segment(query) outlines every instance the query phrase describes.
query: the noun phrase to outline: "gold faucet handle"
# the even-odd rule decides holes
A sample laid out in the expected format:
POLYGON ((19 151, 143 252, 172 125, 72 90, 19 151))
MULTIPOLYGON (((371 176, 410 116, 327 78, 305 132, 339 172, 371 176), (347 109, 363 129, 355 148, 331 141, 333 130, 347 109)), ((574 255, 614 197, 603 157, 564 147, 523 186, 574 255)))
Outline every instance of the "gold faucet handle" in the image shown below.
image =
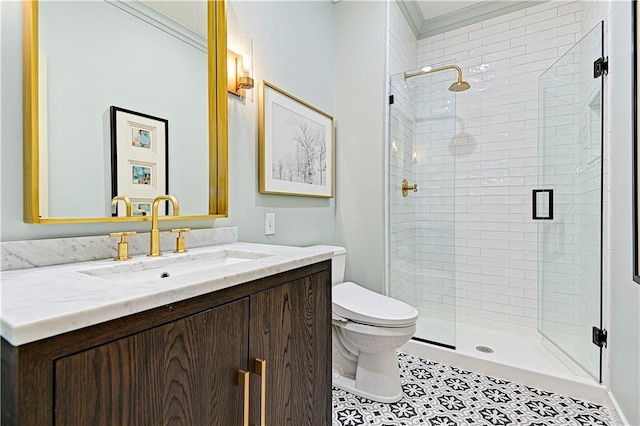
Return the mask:
POLYGON ((190 228, 176 228, 171 230, 172 233, 178 233, 178 236, 176 240, 176 248, 173 253, 184 253, 188 251, 185 247, 185 240, 183 234, 190 231, 190 228))
POLYGON ((136 235, 138 233, 134 231, 129 232, 110 233, 109 236, 112 237, 120 237, 121 239, 117 247, 117 257, 114 258, 115 261, 125 261, 132 259, 128 255, 128 244, 126 240, 128 236, 136 235))
POLYGON ((408 193, 408 191, 418 192, 418 184, 410 185, 409 184, 406 178, 402 180, 401 191, 402 189, 402 195, 403 197, 407 197, 408 193))

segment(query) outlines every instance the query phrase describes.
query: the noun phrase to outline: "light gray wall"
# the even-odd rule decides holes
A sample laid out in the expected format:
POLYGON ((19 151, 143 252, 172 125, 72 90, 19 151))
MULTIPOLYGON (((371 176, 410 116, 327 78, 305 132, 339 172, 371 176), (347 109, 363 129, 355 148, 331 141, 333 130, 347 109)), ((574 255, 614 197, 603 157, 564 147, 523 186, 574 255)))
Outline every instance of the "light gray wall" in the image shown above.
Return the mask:
MULTIPOLYGON (((97 217, 109 215, 111 210, 111 162, 109 109, 111 105, 163 118, 168 120, 169 192, 179 200, 181 213, 185 215, 205 214, 208 206, 207 115, 207 92, 201 89, 207 85, 207 54, 152 25, 145 25, 139 18, 104 1, 82 2, 55 1, 42 3, 39 7, 39 50, 46 54, 47 86, 39 89, 47 93, 48 175, 48 214, 52 217, 97 217)), ((127 187, 125 178, 119 182, 118 193, 134 198, 154 193, 150 186, 127 187)), ((126 176, 127 170, 121 162, 117 175, 126 176)), ((124 132, 119 139, 119 145, 125 144, 124 132)), ((131 152, 132 158, 140 160, 139 154, 131 152)), ((148 159, 150 150, 144 150, 143 155, 148 159)), ((126 155, 120 155, 119 160, 126 161, 126 155)))
POLYGON ((611 145, 611 256, 611 323, 609 349, 611 375, 610 380, 611 391, 630 425, 640 425, 640 285, 632 281, 632 237, 633 233, 632 224, 632 113, 631 28, 631 9, 630 2, 612 2, 610 26, 611 39, 609 83, 611 90, 611 145))
POLYGON ((384 117, 386 94, 385 79, 386 71, 387 3, 377 1, 347 1, 335 4, 336 46, 336 84, 335 88, 337 125, 337 209, 336 242, 347 248, 346 278, 375 291, 384 293, 384 178, 386 171, 384 167, 384 117))
POLYGON ((228 5, 228 21, 230 38, 246 33, 253 38, 254 65, 253 69, 256 86, 253 90, 253 103, 247 101, 243 103, 234 99, 229 101, 229 161, 234 170, 230 174, 229 219, 216 221, 216 225, 233 224, 239 226, 239 239, 243 241, 280 244, 305 245, 321 243, 333 244, 335 240, 335 199, 259 194, 258 189, 258 82, 263 79, 329 114, 334 116, 334 42, 333 3, 326 2, 230 1, 228 5), (264 236, 265 215, 268 211, 276 214, 276 236, 264 236))
POLYGON ((0 142, 1 159, 0 168, 0 198, 2 206, 0 218, 0 237, 2 241, 68 236, 95 235, 128 229, 140 231, 146 230, 148 225, 129 226, 100 224, 90 225, 32 225, 23 223, 23 204, 22 115, 23 111, 22 94, 22 2, 0 2, 1 14, 0 30, 1 34, 0 55, 2 72, 1 77, 1 100, 2 106, 0 142))
MULTIPOLYGON (((334 49, 333 4, 329 2, 281 2, 261 1, 251 2, 231 1, 228 6, 230 30, 248 33, 254 40, 254 77, 256 82, 264 79, 330 114, 334 115, 334 49)), ((279 244, 304 245, 335 242, 335 218, 334 199, 266 195, 258 194, 257 127, 257 89, 253 89, 255 102, 243 104, 229 97, 229 217, 225 219, 163 223, 162 227, 188 226, 194 228, 226 226, 239 226, 239 240, 279 244), (264 212, 274 212, 276 216, 276 236, 264 237, 264 212)), ((103 234, 123 230, 148 231, 149 224, 99 224, 45 225, 23 224, 22 216, 22 4, 18 2, 0 2, 1 14, 2 103, 1 150, 1 196, 2 206, 0 240, 4 241, 103 234)))

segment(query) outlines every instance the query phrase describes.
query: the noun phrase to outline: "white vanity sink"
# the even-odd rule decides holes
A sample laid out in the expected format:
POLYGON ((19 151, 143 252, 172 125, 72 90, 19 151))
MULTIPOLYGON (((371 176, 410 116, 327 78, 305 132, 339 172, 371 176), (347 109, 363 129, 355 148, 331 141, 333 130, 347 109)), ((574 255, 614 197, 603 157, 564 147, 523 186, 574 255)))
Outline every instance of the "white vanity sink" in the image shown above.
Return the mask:
MULTIPOLYGON (((107 259, 3 271, 0 277, 2 296, 0 310, 0 330, 7 341, 16 346, 173 303, 213 292, 329 259, 333 257, 333 251, 321 246, 305 248, 237 242, 224 244, 195 247, 182 254, 165 251, 161 257, 149 257, 144 254, 136 254, 132 260, 119 262, 107 259)), ((87 249, 85 244, 75 250, 87 249)))
POLYGON ((133 260, 115 263, 105 266, 93 267, 77 271, 78 273, 105 280, 122 283, 140 282, 159 279, 163 279, 180 276, 185 274, 215 269, 226 266, 271 256, 270 254, 252 251, 234 250, 215 250, 217 251, 177 254, 171 254, 160 257, 138 257, 133 260))

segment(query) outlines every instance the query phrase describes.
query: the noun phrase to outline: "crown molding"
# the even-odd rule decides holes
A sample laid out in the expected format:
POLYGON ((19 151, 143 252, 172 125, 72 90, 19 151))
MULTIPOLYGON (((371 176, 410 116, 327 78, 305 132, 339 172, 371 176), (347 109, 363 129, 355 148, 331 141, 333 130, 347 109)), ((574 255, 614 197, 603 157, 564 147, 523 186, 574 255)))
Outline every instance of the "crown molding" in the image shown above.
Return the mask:
POLYGON ((122 0, 105 0, 110 4, 136 17, 161 30, 206 53, 208 50, 207 39, 183 24, 167 16, 161 12, 139 0, 134 1, 122 0))
POLYGON ((513 12, 532 6, 543 3, 550 0, 503 1, 485 1, 435 18, 426 20, 415 0, 396 0, 396 1, 408 24, 415 36, 418 40, 422 39, 466 26, 502 15, 513 12))
POLYGON ((419 34, 420 36, 421 29, 425 20, 421 10, 418 5, 416 1, 396 0, 396 4, 397 3, 411 30, 416 38, 420 40, 419 34))

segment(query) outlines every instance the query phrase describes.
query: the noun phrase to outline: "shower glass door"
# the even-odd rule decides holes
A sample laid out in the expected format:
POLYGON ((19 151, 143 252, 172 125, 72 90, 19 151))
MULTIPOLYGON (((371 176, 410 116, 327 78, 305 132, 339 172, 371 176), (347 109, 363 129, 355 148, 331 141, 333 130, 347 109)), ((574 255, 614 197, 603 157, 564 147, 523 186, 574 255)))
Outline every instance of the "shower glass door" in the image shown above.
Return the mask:
POLYGON ((404 73, 392 76, 390 80, 390 90, 388 154, 388 192, 389 212, 387 237, 389 295, 415 307, 420 313, 414 338, 455 348, 455 276, 454 229, 455 197, 454 176, 455 94, 447 89, 456 78, 450 71, 419 76, 405 80, 404 73), (401 189, 403 178, 412 186, 417 183, 417 191, 409 190, 404 197, 401 189))
POLYGON ((600 380, 601 348, 592 342, 592 327, 601 328, 601 299, 602 179, 602 104, 603 78, 594 75, 594 62, 603 56, 602 22, 582 39, 539 78, 539 106, 540 110, 538 190, 533 193, 533 213, 538 219, 538 325, 540 332, 596 379, 600 380))

